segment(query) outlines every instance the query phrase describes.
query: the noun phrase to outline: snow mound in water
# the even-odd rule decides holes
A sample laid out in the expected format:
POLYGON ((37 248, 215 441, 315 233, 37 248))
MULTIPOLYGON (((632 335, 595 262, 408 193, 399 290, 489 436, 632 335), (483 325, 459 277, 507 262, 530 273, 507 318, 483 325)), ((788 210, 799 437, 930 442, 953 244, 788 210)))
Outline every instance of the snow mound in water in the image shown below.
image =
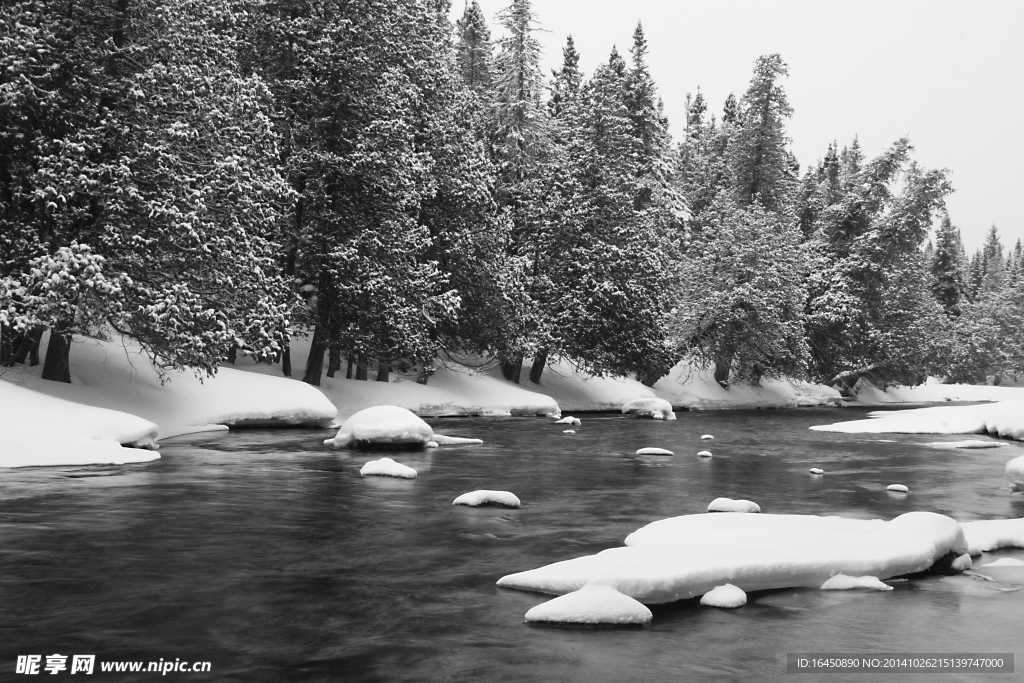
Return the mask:
POLYGON ((556 421, 555 424, 566 424, 578 426, 582 423, 579 419, 572 416, 566 416, 556 421))
POLYGON ((360 471, 361 476, 386 476, 399 478, 414 479, 418 476, 416 470, 412 468, 385 457, 375 461, 371 461, 364 464, 360 471))
POLYGON ((713 457, 713 454, 709 451, 705 450, 697 453, 697 456, 700 457, 709 458, 713 457))
POLYGON ((66 437, 59 437, 52 438, 43 437, 39 440, 0 440, 0 468, 12 468, 44 466, 115 465, 146 462, 159 459, 160 455, 156 451, 133 448, 124 448, 116 440, 66 437))
POLYGON ((525 616, 526 622, 543 622, 592 625, 601 624, 623 625, 634 624, 642 625, 651 623, 652 613, 646 606, 609 586, 595 584, 567 594, 537 606, 528 611, 525 616))
POLYGON ((624 402, 621 407, 622 414, 632 414, 638 417, 646 417, 656 419, 676 420, 676 417, 669 402, 660 398, 648 397, 650 398, 637 398, 624 402))
POLYGON ((820 468, 815 467, 811 467, 809 471, 811 474, 820 475, 824 474, 824 470, 820 468))
POLYGON ((936 407, 897 411, 885 411, 870 413, 870 419, 845 422, 810 427, 814 430, 850 433, 909 433, 958 434, 985 433, 1024 441, 1024 400, 1018 399, 983 405, 936 407))
POLYGON ((578 590, 589 584, 603 584, 646 604, 666 603, 702 595, 727 582, 747 591, 793 587, 819 587, 836 573, 884 578, 926 570, 948 555, 959 556, 969 548, 960 525, 949 517, 927 512, 910 512, 889 522, 803 515, 741 514, 701 514, 676 517, 654 522, 627 536, 624 546, 502 577, 497 585, 559 595, 578 590))
POLYGON ((1005 474, 1011 485, 1011 490, 1024 491, 1024 455, 1009 461, 1006 465, 1005 474))
POLYGON ((1024 518, 996 520, 986 520, 960 523, 969 546, 969 553, 973 556, 1001 548, 1011 547, 1024 548, 1024 518))
POLYGON ((925 445, 933 448, 943 450, 966 449, 981 449, 998 448, 1005 445, 995 441, 973 440, 963 440, 965 441, 945 442, 936 442, 926 443, 925 445))
POLYGON ((566 434, 574 434, 576 433, 575 430, 569 429, 565 430, 563 430, 563 433, 566 434))
POLYGON ((478 445, 483 443, 482 439, 455 437, 452 437, 434 433, 433 436, 433 440, 438 446, 457 445, 478 445))
POLYGON ((887 490, 893 492, 906 493, 910 491, 907 486, 900 484, 892 484, 887 486, 887 490))
POLYGON ((707 434, 700 436, 701 440, 714 440, 715 436, 707 434))
POLYGON ((453 506, 460 505, 475 507, 487 505, 494 505, 512 508, 519 508, 521 504, 517 496, 507 491, 478 490, 471 492, 462 494, 453 501, 453 506))
POLYGON ((707 606, 730 609, 740 607, 746 604, 747 600, 746 593, 741 589, 731 584, 725 584, 716 587, 701 597, 700 604, 707 606))
POLYGON ((822 590, 842 590, 865 589, 881 591, 892 591, 893 587, 881 581, 875 576, 850 576, 843 574, 837 574, 823 583, 820 588, 822 590))
POLYGON ((1000 559, 981 565, 981 567, 1024 567, 1024 561, 1012 558, 1000 558, 1000 559))
POLYGON ((648 448, 642 448, 636 451, 636 455, 651 455, 668 456, 672 456, 675 454, 673 452, 662 448, 646 447, 648 448))
POLYGON ((728 513, 760 513, 760 509, 759 505, 751 501, 743 499, 734 500, 727 498, 721 497, 714 500, 707 508, 707 512, 711 513, 715 512, 728 513))
POLYGON ((431 427, 417 416, 407 409, 395 406, 376 406, 359 411, 346 420, 335 437, 324 442, 337 448, 404 446, 414 446, 425 447, 431 440, 435 440, 431 427))

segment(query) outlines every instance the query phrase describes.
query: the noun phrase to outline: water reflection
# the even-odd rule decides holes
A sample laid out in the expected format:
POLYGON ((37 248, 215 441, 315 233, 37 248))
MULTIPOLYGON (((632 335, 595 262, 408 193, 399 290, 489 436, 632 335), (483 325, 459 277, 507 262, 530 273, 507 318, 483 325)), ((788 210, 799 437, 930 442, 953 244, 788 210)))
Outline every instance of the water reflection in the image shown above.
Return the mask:
POLYGON ((252 431, 201 435, 162 446, 159 462, 128 466, 3 471, 0 483, 0 666, 12 666, 16 654, 95 653, 102 659, 187 659, 213 661, 213 673, 194 680, 255 681, 436 681, 481 679, 587 681, 782 680, 787 652, 882 651, 1011 651, 1018 645, 1024 590, 1012 571, 990 583, 970 576, 909 581, 884 594, 778 591, 751 595, 748 605, 734 612, 703 608, 691 601, 656 607, 654 624, 647 630, 572 630, 525 626, 522 614, 547 597, 494 587, 494 580, 508 573, 620 545, 626 534, 657 518, 703 511, 716 496, 754 500, 764 512, 827 514, 887 519, 910 510, 930 510, 963 519, 1024 517, 1024 496, 1010 497, 1002 473, 1006 461, 1024 452, 1020 446, 971 451, 939 450, 924 445, 944 437, 847 435, 808 431, 808 425, 860 417, 860 411, 804 410, 680 414, 676 422, 639 421, 617 416, 584 415, 573 436, 545 419, 431 419, 438 432, 484 439, 484 445, 386 454, 420 471, 416 481, 359 477, 361 464, 381 456, 332 450, 321 445, 329 431, 252 431), (521 510, 451 507, 454 497, 478 488, 509 489, 524 501, 521 510), (647 445, 673 450, 676 457, 634 455, 647 445), (911 492, 894 496, 885 487, 905 483, 911 492), (707 447, 712 459, 695 456, 707 447))

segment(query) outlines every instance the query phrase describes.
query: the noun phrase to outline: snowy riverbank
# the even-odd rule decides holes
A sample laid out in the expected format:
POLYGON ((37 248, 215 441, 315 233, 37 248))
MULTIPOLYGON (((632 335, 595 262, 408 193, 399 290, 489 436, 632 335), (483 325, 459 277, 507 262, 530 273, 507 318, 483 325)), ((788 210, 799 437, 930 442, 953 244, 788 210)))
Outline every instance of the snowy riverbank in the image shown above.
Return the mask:
POLYGON ((850 433, 962 434, 983 433, 1010 439, 1024 440, 1024 398, 988 404, 963 406, 944 406, 895 411, 877 411, 868 415, 870 419, 851 421, 812 427, 813 430, 850 433))

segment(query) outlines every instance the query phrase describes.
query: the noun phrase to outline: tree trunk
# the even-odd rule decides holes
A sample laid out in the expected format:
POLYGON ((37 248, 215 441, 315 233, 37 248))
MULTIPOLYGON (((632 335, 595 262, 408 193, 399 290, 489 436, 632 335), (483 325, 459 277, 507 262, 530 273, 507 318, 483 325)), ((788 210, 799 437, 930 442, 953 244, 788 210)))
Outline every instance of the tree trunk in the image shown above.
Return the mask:
POLYGON ((390 363, 385 361, 378 361, 378 370, 376 378, 376 382, 390 382, 390 363))
POLYGON ((333 378, 335 374, 341 367, 341 351, 340 347, 332 344, 329 349, 329 358, 327 376, 333 378))
POLYGON ((226 355, 225 360, 233 365, 236 364, 238 347, 236 344, 232 344, 229 350, 226 355))
POLYGON ((548 355, 548 349, 545 348, 538 351, 534 358, 529 375, 529 380, 533 383, 539 385, 542 374, 546 366, 548 355))
POLYGON ((727 358, 721 358, 716 360, 714 372, 714 380, 723 387, 727 387, 732 361, 731 353, 727 358))
POLYGON ((503 377, 507 380, 519 384, 523 360, 522 355, 518 355, 510 359, 501 359, 501 369, 503 377))
POLYGON ((292 375, 290 341, 286 341, 282 353, 282 371, 284 376, 290 378, 292 375))
POLYGON ((30 361, 30 365, 35 366, 39 364, 39 345, 44 329, 42 326, 37 326, 30 329, 27 333, 23 335, 14 358, 14 363, 24 363, 28 358, 30 361))
POLYGON ((17 338, 11 327, 6 326, 0 326, 0 366, 5 367, 10 367, 14 365, 15 361, 15 353, 17 338))
POLYGON ((417 375, 416 382, 422 385, 427 385, 429 378, 431 373, 425 368, 421 368, 417 375))
POLYGON ((873 372, 882 368, 883 366, 879 364, 873 364, 861 368, 840 373, 831 380, 830 384, 834 386, 838 384, 840 393, 847 396, 859 379, 873 372))
POLYGON ((363 354, 359 354, 357 359, 356 380, 364 381, 368 381, 368 362, 366 356, 363 354))
POLYGON ((42 373, 42 379, 70 383, 70 364, 69 359, 72 336, 61 327, 51 328, 48 347, 42 373))
POLYGON ((353 374, 355 361, 353 356, 349 355, 347 359, 346 379, 353 379, 353 374))
POLYGON ((306 369, 303 381, 314 386, 320 386, 321 377, 323 370, 323 358, 328 346, 328 335, 326 329, 320 325, 316 325, 311 342, 309 355, 307 360, 306 369))

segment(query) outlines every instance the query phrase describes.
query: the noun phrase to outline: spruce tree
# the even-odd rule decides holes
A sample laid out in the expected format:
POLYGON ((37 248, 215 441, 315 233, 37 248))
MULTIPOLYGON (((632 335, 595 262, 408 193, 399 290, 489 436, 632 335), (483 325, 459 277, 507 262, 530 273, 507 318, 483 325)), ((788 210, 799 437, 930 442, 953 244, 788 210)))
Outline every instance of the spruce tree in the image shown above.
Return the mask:
POLYGON ((493 48, 489 29, 485 18, 477 0, 473 0, 466 8, 463 15, 456 24, 458 39, 456 46, 457 65, 463 81, 469 89, 481 94, 489 93, 493 83, 493 48))
POLYGON ((932 293, 942 306, 946 314, 954 317, 959 315, 961 299, 965 295, 966 284, 963 279, 964 266, 961 261, 963 250, 959 229, 952 225, 948 213, 944 213, 941 224, 936 234, 934 253, 928 262, 932 277, 932 293))

